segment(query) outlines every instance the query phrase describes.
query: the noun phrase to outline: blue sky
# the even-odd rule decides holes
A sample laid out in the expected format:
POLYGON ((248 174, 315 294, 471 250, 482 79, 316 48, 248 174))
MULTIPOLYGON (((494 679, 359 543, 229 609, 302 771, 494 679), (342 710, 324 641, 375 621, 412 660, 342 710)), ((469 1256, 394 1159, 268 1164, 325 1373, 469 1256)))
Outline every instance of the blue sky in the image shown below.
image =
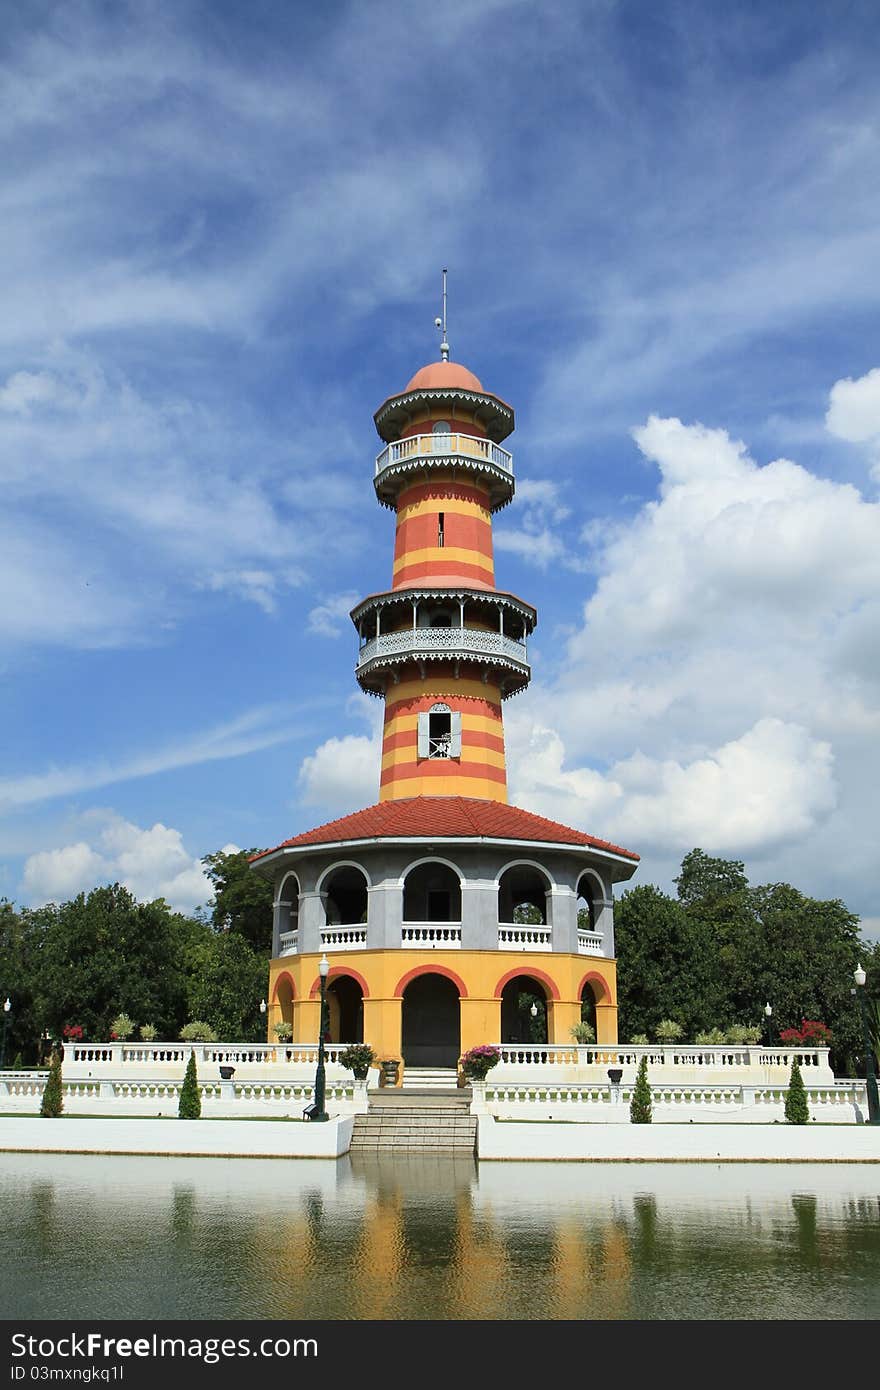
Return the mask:
POLYGON ((516 501, 496 519, 496 579, 539 607, 531 689, 505 706, 512 800, 641 852, 638 880, 667 886, 690 847, 744 859, 753 882, 787 880, 817 896, 840 897, 880 932, 876 807, 880 750, 880 101, 876 79, 880 13, 874 3, 479 3, 69 3, 6 6, 3 29, 0 374, 0 665, 4 735, 0 779, 0 895, 35 904, 114 878, 187 909, 207 900, 199 857, 227 845, 262 847, 378 798, 378 705, 356 692, 351 603, 390 584, 393 518, 373 500, 374 408, 436 354, 441 266, 448 266, 451 353, 516 408, 516 501))

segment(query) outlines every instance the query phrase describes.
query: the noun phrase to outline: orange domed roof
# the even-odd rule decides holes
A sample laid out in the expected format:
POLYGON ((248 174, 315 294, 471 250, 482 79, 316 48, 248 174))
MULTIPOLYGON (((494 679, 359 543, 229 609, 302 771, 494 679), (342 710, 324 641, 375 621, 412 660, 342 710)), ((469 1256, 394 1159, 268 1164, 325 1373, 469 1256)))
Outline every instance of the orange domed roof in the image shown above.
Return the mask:
POLYGON ((440 361, 423 366, 411 379, 405 388, 405 392, 423 389, 452 389, 459 388, 472 391, 483 392, 482 384, 476 376, 460 363, 448 361, 440 361))

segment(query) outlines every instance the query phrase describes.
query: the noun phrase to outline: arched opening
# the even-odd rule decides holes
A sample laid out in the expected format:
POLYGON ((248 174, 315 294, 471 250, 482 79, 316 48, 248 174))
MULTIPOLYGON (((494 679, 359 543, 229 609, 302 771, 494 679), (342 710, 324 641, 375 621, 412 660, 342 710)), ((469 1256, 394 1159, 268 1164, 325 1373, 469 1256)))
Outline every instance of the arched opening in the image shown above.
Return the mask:
POLYGON ((416 865, 405 877, 403 895, 403 922, 461 922, 461 889, 459 876, 446 864, 432 861, 416 865))
POLYGON ((457 1066, 460 1050, 460 1005, 458 989, 452 980, 434 973, 427 973, 412 980, 403 991, 402 1016, 402 1049, 405 1066, 424 1067, 447 1068, 457 1066))
POLYGON ((513 865, 500 876, 498 894, 498 923, 536 926, 548 924, 548 911, 547 907, 550 884, 548 877, 540 870, 531 865, 513 865))
POLYGON ((604 901, 604 892, 598 879, 591 873, 583 873, 579 879, 577 889, 577 922, 579 931, 599 932, 598 923, 602 905, 604 901))
POLYGON ((529 975, 519 975, 508 981, 501 992, 501 1043, 516 1043, 530 1045, 545 1045, 548 1041, 548 1027, 546 993, 544 986, 529 975))
POLYGON ((329 1018, 330 1041, 337 1043, 355 1043, 363 1041, 363 990, 358 981, 347 975, 333 977, 327 987, 327 999, 329 1018))
POLYGON ((588 1024, 592 1027, 594 1040, 596 1036, 596 998, 594 990, 589 983, 585 983, 581 992, 581 1022, 588 1024))
POLYGON ((321 894, 325 909, 326 926, 349 925, 367 923, 367 880, 363 871, 354 865, 344 865, 332 871, 323 883, 321 894))
MULTIPOLYGON (((276 1024, 286 1024, 290 1030, 290 1034, 292 1038, 293 1020, 293 986, 290 976, 285 972, 278 979, 275 986, 274 1001, 277 1010, 273 1021, 276 1024)), ((271 1035, 270 1042, 275 1040, 271 1035)))
POLYGON ((280 944, 281 951, 284 952, 285 946, 295 945, 295 937, 298 927, 298 918, 300 887, 297 876, 289 872, 280 883, 276 898, 280 944))

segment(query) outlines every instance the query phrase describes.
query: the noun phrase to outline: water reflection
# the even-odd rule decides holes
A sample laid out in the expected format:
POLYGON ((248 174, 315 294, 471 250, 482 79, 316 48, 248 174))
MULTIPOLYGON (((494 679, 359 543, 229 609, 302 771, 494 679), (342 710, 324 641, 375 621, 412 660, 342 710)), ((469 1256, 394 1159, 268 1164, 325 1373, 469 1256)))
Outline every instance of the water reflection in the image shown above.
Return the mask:
POLYGON ((875 1318, 880 1314, 880 1174, 868 1165, 776 1165, 476 1164, 471 1160, 353 1156, 339 1162, 128 1158, 0 1154, 0 1200, 5 1240, 3 1317, 212 1318, 498 1319, 875 1318))

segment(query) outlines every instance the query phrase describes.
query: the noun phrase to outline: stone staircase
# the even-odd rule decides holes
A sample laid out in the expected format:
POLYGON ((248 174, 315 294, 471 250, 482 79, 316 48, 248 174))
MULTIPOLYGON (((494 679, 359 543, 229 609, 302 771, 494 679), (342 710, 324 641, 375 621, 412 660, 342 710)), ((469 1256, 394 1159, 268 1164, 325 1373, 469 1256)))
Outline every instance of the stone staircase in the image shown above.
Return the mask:
POLYGON ((476 1118, 469 1113, 471 1097, 469 1089, 458 1089, 455 1094, 404 1091, 402 1087, 379 1090, 370 1093, 370 1111, 355 1116, 351 1145, 351 1153, 387 1152, 458 1156, 474 1153, 476 1140, 476 1118))
POLYGON ((453 1092, 458 1091, 458 1080, 456 1068, 427 1068, 407 1067, 404 1071, 402 1083, 402 1089, 409 1091, 416 1090, 441 1090, 453 1092))

